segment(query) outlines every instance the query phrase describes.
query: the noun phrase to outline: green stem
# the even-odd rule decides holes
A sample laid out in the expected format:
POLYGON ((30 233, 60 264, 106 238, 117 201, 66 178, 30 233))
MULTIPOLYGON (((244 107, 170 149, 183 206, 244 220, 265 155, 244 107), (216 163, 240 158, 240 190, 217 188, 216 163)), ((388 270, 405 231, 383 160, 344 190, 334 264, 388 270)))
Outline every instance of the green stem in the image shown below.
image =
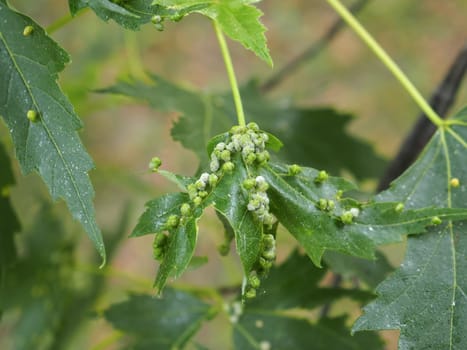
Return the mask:
POLYGON ((238 122, 241 127, 246 125, 242 102, 232 63, 229 51, 222 31, 217 22, 214 19, 213 23, 216 34, 220 47, 225 64, 231 87, 235 105, 237 114, 238 122))
POLYGON ((349 11, 341 4, 340 0, 326 0, 357 34, 375 54, 381 61, 391 72, 406 90, 430 120, 438 127, 444 125, 444 121, 439 116, 431 107, 412 83, 392 59, 349 11))
POLYGON ((49 35, 55 32, 60 29, 66 25, 74 19, 79 16, 86 12, 84 8, 83 10, 79 11, 74 17, 70 14, 68 14, 57 20, 46 28, 46 31, 49 35))

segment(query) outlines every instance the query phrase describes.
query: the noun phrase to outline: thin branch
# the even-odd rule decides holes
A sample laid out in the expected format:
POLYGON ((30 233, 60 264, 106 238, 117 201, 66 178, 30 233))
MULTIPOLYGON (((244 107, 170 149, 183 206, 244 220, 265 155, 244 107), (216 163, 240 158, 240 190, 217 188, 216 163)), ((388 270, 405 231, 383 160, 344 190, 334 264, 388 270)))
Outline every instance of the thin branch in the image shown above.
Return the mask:
MULTIPOLYGON (((412 130, 402 145, 398 154, 388 167, 381 179, 378 187, 378 191, 386 189, 391 181, 395 179, 409 167, 427 143, 436 130, 435 126, 423 113, 418 119, 412 130)), ((447 73, 445 77, 432 96, 429 101, 431 106, 440 116, 445 118, 448 111, 454 102, 462 81, 467 71, 467 42, 457 56, 447 73)), ((337 288, 340 284, 343 277, 339 274, 333 274, 331 285, 337 288)), ((330 305, 326 303, 321 310, 320 317, 323 318, 327 316, 330 309, 330 305)))
MULTIPOLYGON (((310 47, 305 50, 280 69, 276 74, 271 77, 261 85, 261 91, 264 93, 268 92, 276 87, 281 83, 307 61, 314 59, 335 37, 345 26, 344 20, 338 17, 328 30, 323 35, 318 41, 313 43, 310 47)), ((350 7, 350 11, 355 14, 359 13, 364 7, 368 4, 369 0, 358 0, 350 7)))
MULTIPOLYGON (((378 186, 378 191, 386 189, 392 181, 400 175, 412 164, 437 129, 427 118, 424 113, 422 114, 403 143, 397 155, 388 167, 381 179, 378 186)), ((467 72, 467 42, 459 53, 449 69, 447 74, 430 99, 430 105, 441 117, 445 118, 448 111, 454 102, 461 85, 462 80, 467 72)))

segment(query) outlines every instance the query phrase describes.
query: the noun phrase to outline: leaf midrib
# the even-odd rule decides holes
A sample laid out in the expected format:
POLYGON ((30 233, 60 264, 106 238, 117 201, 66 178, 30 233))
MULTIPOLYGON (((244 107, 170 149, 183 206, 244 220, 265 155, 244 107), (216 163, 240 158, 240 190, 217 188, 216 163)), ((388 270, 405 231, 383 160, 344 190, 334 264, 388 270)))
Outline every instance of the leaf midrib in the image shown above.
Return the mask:
MULTIPOLYGON (((93 220, 90 215, 86 207, 82 198, 76 182, 69 166, 65 159, 44 118, 41 118, 40 121, 44 128, 59 157, 65 168, 66 172, 72 183, 73 189, 76 194, 81 207, 84 212, 85 217, 92 228, 92 232, 97 240, 99 235, 95 230, 92 224, 93 220)), ((30 87, 27 83, 23 73, 18 64, 13 53, 10 48, 5 38, 0 31, 0 38, 4 45, 9 57, 22 81, 31 99, 36 110, 40 114, 40 109, 38 104, 32 92, 30 87)), ((105 256, 103 252, 101 247, 99 245, 98 249, 100 254, 105 261, 105 256)), ((29 139, 29 132, 30 126, 28 126, 26 139, 29 139)))

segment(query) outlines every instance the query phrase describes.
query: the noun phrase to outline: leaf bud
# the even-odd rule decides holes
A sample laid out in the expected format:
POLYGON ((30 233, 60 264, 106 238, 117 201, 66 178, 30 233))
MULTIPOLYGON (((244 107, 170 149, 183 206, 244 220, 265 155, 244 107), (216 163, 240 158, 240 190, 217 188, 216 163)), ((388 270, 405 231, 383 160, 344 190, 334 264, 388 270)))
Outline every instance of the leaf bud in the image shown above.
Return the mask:
POLYGON ((234 163, 233 163, 229 161, 225 163, 224 163, 222 167, 222 170, 226 172, 231 172, 233 171, 235 167, 234 163))
POLYGON ((151 172, 157 172, 159 168, 162 164, 162 162, 160 158, 158 157, 153 157, 149 163, 149 165, 148 166, 151 172))
POLYGON ((322 170, 321 170, 316 177, 314 181, 316 183, 322 183, 328 179, 329 177, 328 173, 326 171, 322 170))
MULTIPOLYGON (((190 215, 191 213, 191 207, 189 203, 183 203, 181 206, 180 211, 182 216, 186 217, 190 215)), ((194 198, 198 198, 200 197, 196 197, 194 198)))
POLYGON ((28 120, 29 120, 34 123, 38 121, 39 120, 39 116, 37 112, 34 110, 28 110, 27 114, 26 115, 28 120))
POLYGON ((434 216, 431 220, 431 224, 437 226, 435 225, 439 225, 443 222, 442 221, 438 216, 434 216))
POLYGON ((33 33, 34 29, 34 27, 29 25, 24 28, 23 33, 24 36, 28 36, 33 33))
POLYGON ((452 178, 450 181, 450 185, 452 188, 456 188, 459 187, 460 183, 459 179, 457 178, 452 178))
POLYGON ((288 174, 292 176, 298 175, 298 174, 302 172, 302 168, 298 165, 297 164, 293 164, 288 167, 288 174))

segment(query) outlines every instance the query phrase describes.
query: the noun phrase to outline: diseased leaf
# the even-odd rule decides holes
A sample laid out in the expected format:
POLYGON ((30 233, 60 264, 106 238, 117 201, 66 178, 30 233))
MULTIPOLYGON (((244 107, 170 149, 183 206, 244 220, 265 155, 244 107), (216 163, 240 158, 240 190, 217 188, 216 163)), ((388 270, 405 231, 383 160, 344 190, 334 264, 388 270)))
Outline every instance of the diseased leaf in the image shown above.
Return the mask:
POLYGON ((467 217, 467 211, 463 209, 431 209, 409 210, 401 212, 397 211, 397 203, 378 203, 360 204, 354 200, 339 199, 339 191, 344 191, 354 188, 351 184, 340 178, 330 178, 323 182, 316 182, 320 172, 311 168, 303 168, 302 172, 295 176, 290 176, 286 167, 282 165, 273 164, 263 168, 258 172, 266 179, 270 186, 271 209, 281 223, 298 241, 316 265, 320 266, 322 256, 325 250, 332 250, 355 256, 369 259, 373 258, 376 246, 401 241, 406 234, 424 232, 426 226, 431 225, 433 216, 437 215, 441 218, 452 218, 458 220, 467 217), (348 211, 356 211, 357 215, 352 219, 352 223, 344 224, 340 218, 348 211), (333 201, 333 209, 320 209, 320 200, 333 201))
POLYGON ((72 106, 57 84, 57 74, 69 60, 67 53, 45 34, 44 30, 29 18, 13 11, 4 4, 0 3, 0 71, 3 77, 0 81, 0 112, 12 136, 17 156, 23 173, 27 174, 35 170, 41 175, 54 199, 63 198, 74 218, 81 222, 105 263, 105 250, 100 230, 96 223, 93 202, 94 191, 87 172, 93 167, 93 163, 83 146, 76 131, 82 127, 81 121, 75 113, 72 106), (23 35, 23 31, 26 26, 32 26, 33 30, 29 35, 23 35))
MULTIPOLYGON (((247 118, 255 120, 264 129, 277 136, 288 147, 283 147, 277 156, 285 162, 307 165, 320 169, 325 169, 332 174, 338 174, 343 170, 351 172, 357 179, 373 178, 379 176, 385 165, 385 161, 375 153, 371 146, 347 133, 346 127, 352 119, 350 115, 325 108, 301 108, 279 105, 261 96, 257 84, 249 83, 242 90, 243 102, 247 118)), ((208 162, 207 144, 211 138, 229 129, 236 121, 236 112, 230 93, 210 95, 190 90, 173 84, 157 76, 152 76, 152 84, 133 80, 119 83, 112 87, 102 90, 104 92, 124 95, 148 102, 156 110, 166 112, 178 111, 181 115, 172 128, 172 135, 175 140, 181 142, 183 146, 194 151, 200 160, 200 168, 206 167, 208 162)))
MULTIPOLYGON (((377 287, 378 298, 364 308, 364 314, 354 325, 353 331, 387 329, 400 329, 399 349, 467 349, 467 335, 465 331, 465 325, 467 321, 467 266, 465 257, 467 250, 467 238, 466 221, 453 222, 447 219, 440 224, 429 229, 428 233, 418 236, 409 236, 406 257, 398 270, 377 287)), ((467 109, 463 109, 455 118, 451 126, 438 130, 418 160, 384 192, 377 196, 378 201, 396 200, 404 203, 408 209, 432 206, 447 208, 456 207, 467 208, 467 109)))
POLYGON ((129 348, 134 349, 158 349, 162 350, 181 349, 197 331, 203 322, 211 316, 214 311, 209 305, 188 293, 171 289, 166 289, 162 298, 155 298, 149 295, 130 295, 129 299, 121 303, 112 305, 104 313, 105 318, 117 329, 127 335, 130 343, 129 348))
POLYGON ((16 248, 14 242, 14 234, 20 230, 20 225, 18 219, 10 201, 10 187, 15 184, 13 173, 10 164, 9 158, 2 144, 0 142, 0 227, 0 289, 2 289, 3 281, 5 280, 8 267, 16 260, 17 256, 16 248))
POLYGON ((332 319, 327 318, 314 322, 304 317, 304 313, 296 313, 297 309, 312 309, 330 302, 334 302, 344 297, 349 297, 361 302, 373 297, 369 292, 339 288, 332 289, 318 286, 326 273, 326 269, 320 269, 310 264, 307 257, 294 251, 282 265, 272 268, 268 277, 264 280, 261 288, 265 291, 256 298, 246 303, 240 313, 233 308, 231 318, 234 328, 234 341, 235 349, 334 349, 383 349, 382 343, 376 334, 366 334, 362 337, 351 337, 349 330, 345 325, 346 317, 340 317, 332 319))
POLYGON ((168 13, 159 6, 152 5, 153 0, 128 0, 117 2, 119 1, 103 0, 69 0, 70 11, 74 15, 80 10, 86 7, 91 8, 102 20, 107 21, 111 19, 120 25, 127 29, 134 30, 139 30, 140 26, 151 22, 152 15, 165 15, 168 13))

